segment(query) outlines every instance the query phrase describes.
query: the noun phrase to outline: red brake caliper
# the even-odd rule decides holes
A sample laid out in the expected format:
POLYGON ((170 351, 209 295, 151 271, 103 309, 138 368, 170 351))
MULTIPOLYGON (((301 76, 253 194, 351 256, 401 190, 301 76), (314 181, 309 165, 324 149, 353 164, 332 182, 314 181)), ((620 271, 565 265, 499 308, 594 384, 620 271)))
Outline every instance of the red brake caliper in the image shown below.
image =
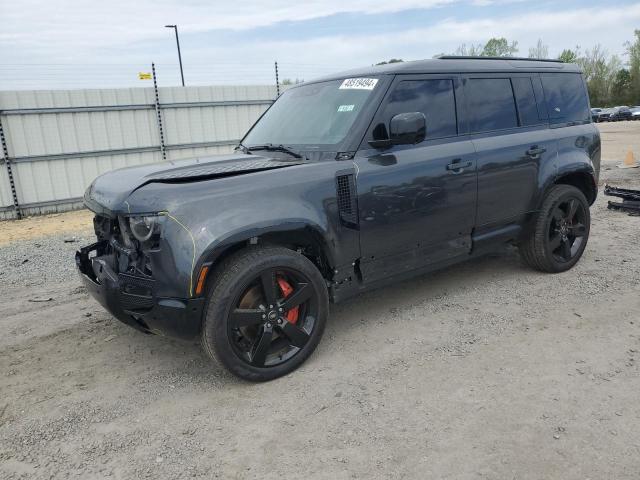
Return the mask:
MULTIPOLYGON (((294 290, 291 286, 285 279, 281 277, 277 277, 277 281, 280 288, 283 294, 285 299, 291 295, 294 290)), ((295 324, 298 321, 299 305, 286 312, 285 317, 289 323, 295 324)))

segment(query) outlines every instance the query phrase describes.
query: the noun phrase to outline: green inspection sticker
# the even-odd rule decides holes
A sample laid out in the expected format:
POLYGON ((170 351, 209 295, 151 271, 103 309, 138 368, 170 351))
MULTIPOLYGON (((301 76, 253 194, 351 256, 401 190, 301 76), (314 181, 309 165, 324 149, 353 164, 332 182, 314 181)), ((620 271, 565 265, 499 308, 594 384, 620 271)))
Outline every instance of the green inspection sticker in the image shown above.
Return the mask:
POLYGON ((337 110, 339 112, 350 112, 354 110, 355 106, 356 105, 340 105, 337 110))

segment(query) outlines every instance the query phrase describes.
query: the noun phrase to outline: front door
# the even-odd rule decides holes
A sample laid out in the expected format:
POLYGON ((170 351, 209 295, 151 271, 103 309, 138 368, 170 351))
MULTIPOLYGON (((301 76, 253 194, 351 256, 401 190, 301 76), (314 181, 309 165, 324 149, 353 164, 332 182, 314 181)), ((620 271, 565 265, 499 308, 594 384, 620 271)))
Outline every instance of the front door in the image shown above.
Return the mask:
POLYGON ((406 77, 397 77, 373 122, 362 149, 356 157, 360 226, 361 261, 360 266, 364 281, 369 283, 469 253, 471 233, 475 222, 477 189, 476 156, 473 144, 469 139, 458 136, 458 112, 456 108, 456 91, 459 87, 458 78, 449 76, 434 76, 406 77), (421 112, 426 116, 427 138, 417 145, 403 145, 382 149, 372 149, 366 141, 386 136, 390 118, 397 113, 421 112))

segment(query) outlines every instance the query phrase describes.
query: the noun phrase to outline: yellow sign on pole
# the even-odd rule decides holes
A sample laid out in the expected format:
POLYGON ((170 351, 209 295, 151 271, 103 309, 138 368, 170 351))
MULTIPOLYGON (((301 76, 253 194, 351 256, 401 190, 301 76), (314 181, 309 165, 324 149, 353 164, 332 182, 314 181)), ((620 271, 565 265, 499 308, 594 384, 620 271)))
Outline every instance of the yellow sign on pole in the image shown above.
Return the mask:
POLYGON ((139 79, 142 80, 151 80, 152 78, 152 74, 150 73, 143 72, 139 72, 138 75, 139 79))

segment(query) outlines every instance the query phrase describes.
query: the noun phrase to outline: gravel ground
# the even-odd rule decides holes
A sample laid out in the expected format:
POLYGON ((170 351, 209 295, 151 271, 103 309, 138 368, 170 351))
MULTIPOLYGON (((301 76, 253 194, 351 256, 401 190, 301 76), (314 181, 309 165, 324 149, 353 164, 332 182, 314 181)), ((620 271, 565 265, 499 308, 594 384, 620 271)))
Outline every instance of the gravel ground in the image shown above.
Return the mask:
POLYGON ((94 242, 95 238, 90 231, 76 236, 55 235, 24 242, 15 242, 1 247, 0 262, 0 279, 4 285, 33 287, 75 282, 77 274, 75 268, 75 264, 72 260, 76 250, 81 246, 94 242))
MULTIPOLYGON (((81 290, 73 268, 72 251, 91 240, 87 229, 0 245, 0 333, 0 478, 301 478, 487 478, 638 479, 640 470, 640 368, 640 275, 640 218, 606 210, 606 198, 601 195, 592 211, 592 233, 584 257, 571 272, 547 276, 522 266, 514 248, 333 306, 325 336, 316 353, 295 373, 270 383, 254 385, 239 381, 208 361, 194 344, 140 334, 114 320, 81 290), (65 243, 63 238, 77 236, 77 243, 65 243)), ((615 169, 629 146, 640 156, 639 123, 602 124, 604 143, 602 181, 640 189, 640 169, 615 169)))

